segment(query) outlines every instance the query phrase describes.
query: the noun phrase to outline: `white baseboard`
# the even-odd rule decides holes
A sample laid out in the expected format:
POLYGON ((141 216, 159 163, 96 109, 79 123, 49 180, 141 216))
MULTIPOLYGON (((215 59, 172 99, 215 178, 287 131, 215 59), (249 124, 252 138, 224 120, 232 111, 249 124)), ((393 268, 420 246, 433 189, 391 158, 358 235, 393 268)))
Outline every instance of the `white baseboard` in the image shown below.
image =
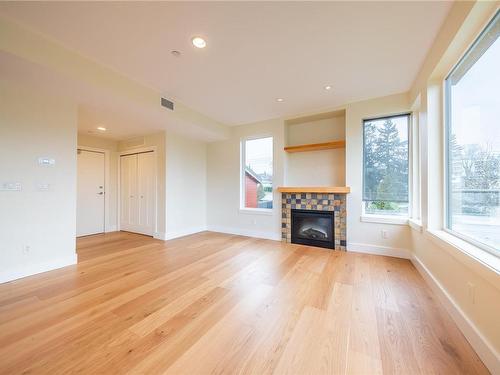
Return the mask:
POLYGON ((76 253, 60 258, 49 261, 36 264, 28 264, 23 267, 6 271, 0 272, 0 283, 3 283, 26 277, 45 272, 57 269, 71 265, 77 264, 77 254, 76 253))
POLYGON ((492 374, 500 374, 500 355, 486 338, 482 334, 471 320, 467 316, 460 307, 453 299, 442 285, 416 255, 413 254, 411 260, 414 265, 425 280, 438 297, 461 331, 474 349, 485 365, 492 374))
POLYGON ((245 229, 235 228, 213 225, 209 225, 206 230, 210 231, 224 233, 245 236, 273 240, 277 241, 281 241, 281 237, 279 233, 264 231, 249 230, 245 229))
POLYGON ((110 226, 106 226, 105 231, 105 233, 113 232, 118 231, 117 226, 118 225, 108 225, 110 226))
POLYGON ((395 257, 406 259, 411 259, 411 251, 407 249, 396 248, 357 243, 347 243, 347 251, 371 254, 377 255, 381 255, 395 257))
POLYGON ((167 240, 169 240, 197 233, 202 232, 207 230, 207 226, 201 226, 199 227, 195 227, 180 231, 167 232, 165 238, 167 240))
POLYGON ((163 240, 165 241, 167 238, 167 236, 165 232, 154 232, 153 234, 153 238, 163 240))

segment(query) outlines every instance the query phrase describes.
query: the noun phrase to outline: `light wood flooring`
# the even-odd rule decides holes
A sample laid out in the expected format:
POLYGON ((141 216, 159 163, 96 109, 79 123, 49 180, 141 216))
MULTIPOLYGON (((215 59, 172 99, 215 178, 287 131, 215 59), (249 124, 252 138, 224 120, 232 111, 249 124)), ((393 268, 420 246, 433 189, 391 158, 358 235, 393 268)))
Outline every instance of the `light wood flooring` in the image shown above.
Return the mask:
POLYGON ((487 370, 411 263, 401 259, 327 250, 245 237, 206 232, 166 242, 130 233, 118 232, 81 238, 77 242, 80 264, 0 285, 0 374, 108 374, 123 373, 146 374, 345 374, 485 374, 487 370))

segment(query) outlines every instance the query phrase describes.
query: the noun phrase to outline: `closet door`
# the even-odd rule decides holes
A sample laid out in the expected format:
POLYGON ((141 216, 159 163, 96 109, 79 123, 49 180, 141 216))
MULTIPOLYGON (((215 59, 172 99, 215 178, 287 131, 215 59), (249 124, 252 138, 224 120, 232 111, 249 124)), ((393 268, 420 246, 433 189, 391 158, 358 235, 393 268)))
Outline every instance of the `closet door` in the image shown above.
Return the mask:
POLYGON ((122 156, 120 160, 120 229, 122 230, 149 235, 153 235, 154 230, 155 210, 156 205, 155 198, 156 175, 155 166, 155 156, 153 152, 146 152, 137 154, 122 156))
POLYGON ((138 181, 137 179, 138 191, 138 232, 149 235, 153 235, 154 228, 155 208, 155 187, 156 183, 155 170, 155 161, 153 152, 144 153, 138 154, 137 169, 138 181))
POLYGON ((139 214, 138 213, 137 190, 137 154, 121 156, 120 163, 120 229, 127 231, 135 231, 138 221, 139 214))

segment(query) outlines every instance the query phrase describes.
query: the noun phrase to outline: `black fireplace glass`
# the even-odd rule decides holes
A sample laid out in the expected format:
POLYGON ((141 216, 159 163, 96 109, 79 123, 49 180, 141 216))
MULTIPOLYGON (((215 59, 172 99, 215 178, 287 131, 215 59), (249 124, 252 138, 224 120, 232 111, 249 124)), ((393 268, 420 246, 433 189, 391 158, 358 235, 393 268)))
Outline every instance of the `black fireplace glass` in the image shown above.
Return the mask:
POLYGON ((291 212, 291 227, 292 231, 291 236, 292 243, 328 248, 334 249, 334 211, 303 210, 293 209, 291 212))

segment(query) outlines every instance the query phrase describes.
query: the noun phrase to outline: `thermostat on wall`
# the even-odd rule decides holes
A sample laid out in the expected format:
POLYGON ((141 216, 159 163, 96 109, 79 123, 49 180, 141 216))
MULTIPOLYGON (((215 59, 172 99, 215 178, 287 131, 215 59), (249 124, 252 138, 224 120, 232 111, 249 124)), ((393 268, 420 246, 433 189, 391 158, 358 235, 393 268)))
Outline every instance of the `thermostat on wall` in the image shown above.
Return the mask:
POLYGON ((55 165, 55 159, 46 157, 39 157, 38 160, 38 164, 41 165, 46 165, 50 166, 55 165))
POLYGON ((20 191, 22 190, 22 186, 21 183, 17 182, 4 182, 0 183, 0 191, 20 191))

